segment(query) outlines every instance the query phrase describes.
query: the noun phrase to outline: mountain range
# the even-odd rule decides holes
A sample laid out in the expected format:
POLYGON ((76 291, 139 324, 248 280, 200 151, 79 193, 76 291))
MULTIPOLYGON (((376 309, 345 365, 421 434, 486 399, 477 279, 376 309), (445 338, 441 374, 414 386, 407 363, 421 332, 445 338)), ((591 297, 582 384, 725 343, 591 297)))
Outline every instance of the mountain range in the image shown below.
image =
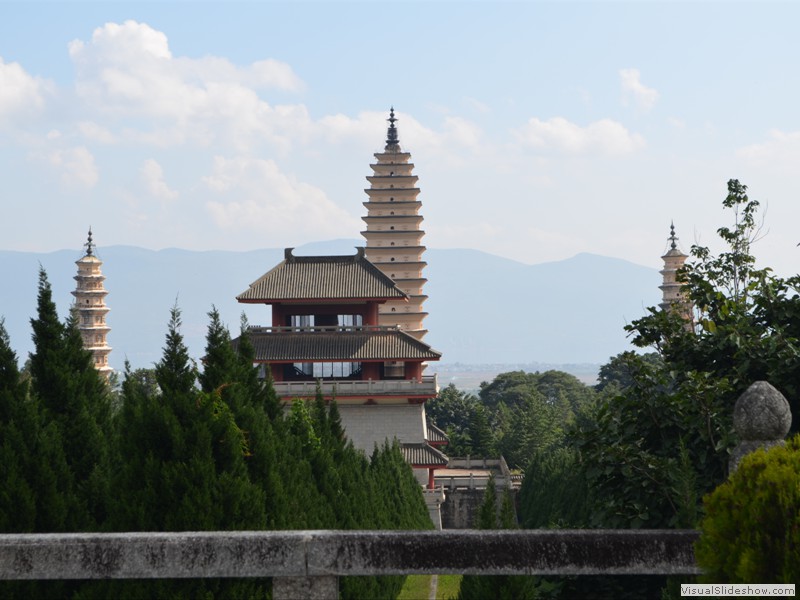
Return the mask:
MULTIPOLYGON (((427 335, 426 342, 443 353, 442 364, 601 364, 617 353, 631 348, 622 327, 660 301, 659 271, 623 260, 584 253, 562 261, 530 265, 471 249, 430 249, 426 250, 427 335)), ((193 358, 202 357, 209 310, 215 305, 234 336, 238 333, 242 311, 253 325, 270 325, 269 308, 236 303, 235 296, 283 259, 284 250, 275 248, 244 252, 167 249, 156 251, 127 246, 99 247, 106 283, 112 366, 121 370, 126 357, 134 368, 151 367, 161 356, 170 308, 177 304, 182 313, 182 331, 193 358)), ((43 253, 0 251, 0 312, 21 363, 32 348, 30 320, 35 314, 39 264, 46 270, 60 314, 65 317, 71 304, 76 270, 74 262, 84 254, 77 249, 43 253)), ((335 240, 298 246, 296 255, 352 254, 360 240, 335 240)))

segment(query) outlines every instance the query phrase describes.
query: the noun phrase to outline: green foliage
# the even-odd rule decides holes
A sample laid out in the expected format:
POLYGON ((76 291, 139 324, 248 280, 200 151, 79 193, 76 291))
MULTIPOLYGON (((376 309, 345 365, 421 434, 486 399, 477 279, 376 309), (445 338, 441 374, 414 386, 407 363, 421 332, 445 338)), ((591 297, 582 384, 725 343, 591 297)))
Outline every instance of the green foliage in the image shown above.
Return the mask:
POLYGON ((594 404, 596 396, 594 390, 569 374, 553 370, 544 372, 528 373, 519 371, 500 374, 490 383, 482 383, 480 393, 481 402, 490 409, 490 419, 496 438, 496 447, 512 468, 527 468, 533 455, 563 445, 565 428, 579 418, 594 404))
MULTIPOLYGON (((118 408, 111 416, 107 386, 94 369, 73 322, 59 323, 46 276, 40 273, 38 317, 32 321, 36 351, 30 358, 29 375, 21 374, 0 320, 0 532, 79 531, 83 530, 132 531, 279 529, 432 529, 421 489, 396 442, 376 449, 370 459, 346 440, 336 402, 326 402, 319 390, 314 403, 296 402, 285 415, 270 379, 262 380, 253 364, 254 350, 245 331, 234 346, 215 309, 211 313, 202 373, 198 373, 180 334, 180 312, 176 306, 171 311, 163 356, 154 369, 132 370, 128 364, 117 396, 118 408)), ((0 586, 2 597, 138 598, 143 597, 268 598, 269 582, 228 580, 176 581, 9 583, 0 586)), ((404 577, 344 577, 340 583, 341 598, 395 598, 404 577)))
POLYGON ((29 393, 29 382, 21 378, 17 365, 16 356, 11 347, 2 319, 0 319, 0 482, 0 533, 21 533, 61 531, 66 529, 70 512, 76 510, 78 500, 73 492, 74 478, 67 464, 59 429, 54 423, 44 424, 41 403, 29 393))
POLYGON ((571 447, 562 447, 536 453, 532 456, 520 490, 520 522, 524 528, 580 528, 589 526, 592 505, 589 487, 585 476, 581 469, 577 451, 571 447))
POLYGON ((575 430, 571 438, 583 461, 583 472, 595 502, 592 524, 607 527, 692 527, 699 495, 696 487, 700 481, 709 489, 724 478, 731 427, 730 418, 721 418, 724 408, 721 400, 729 384, 700 373, 682 374, 680 379, 632 353, 626 359, 632 384, 617 396, 600 404, 593 419, 575 430))
POLYGON ((565 425, 581 418, 595 401, 596 393, 571 375, 557 371, 530 373, 517 371, 500 374, 490 383, 481 383, 480 398, 458 391, 452 383, 442 390, 437 398, 426 407, 427 414, 441 428, 447 431, 449 437, 448 454, 452 456, 503 456, 511 468, 525 469, 534 453, 563 444, 565 425))
POLYGON ((564 421, 568 421, 584 404, 589 403, 594 399, 594 391, 570 374, 559 371, 550 370, 545 372, 528 373, 521 371, 517 371, 499 374, 491 383, 481 383, 480 399, 488 408, 494 408, 502 404, 510 408, 524 404, 532 395, 540 394, 545 404, 558 408, 564 421))
MULTIPOLYGON (((514 600, 540 597, 539 578, 524 576, 464 576, 461 581, 458 600, 481 600, 487 598, 496 598, 506 600, 514 600)), ((475 525, 477 529, 513 529, 517 527, 511 495, 509 490, 504 491, 500 507, 498 507, 497 494, 494 477, 490 476, 478 514, 475 525)))
MULTIPOLYGON (((746 195, 747 188, 736 180, 730 180, 723 206, 734 213, 733 227, 722 227, 717 232, 727 248, 715 257, 707 247, 692 246, 691 259, 679 273, 684 292, 694 305, 696 316, 694 327, 688 327, 678 315, 650 308, 650 314, 625 328, 634 335, 633 342, 640 347, 650 346, 659 351, 668 367, 677 373, 703 372, 730 383, 722 401, 731 408, 736 399, 753 381, 767 380, 786 396, 795 415, 800 414, 800 324, 800 277, 783 279, 774 275, 769 268, 757 269, 750 247, 759 238, 760 226, 756 219, 759 203, 746 195)), ((791 430, 796 431, 799 425, 796 418, 791 430)))
POLYGON ((783 446, 776 446, 767 451, 759 450, 744 457, 736 470, 728 480, 705 497, 706 515, 701 524, 701 536, 695 547, 698 564, 703 570, 701 581, 708 583, 794 583, 800 581, 800 436, 796 435, 783 446))
POLYGON ((62 527, 72 530, 96 529, 105 518, 107 491, 108 449, 108 435, 110 431, 110 399, 106 383, 94 368, 91 354, 83 348, 82 339, 72 318, 62 325, 59 321, 49 282, 44 270, 40 270, 36 318, 31 320, 33 332, 34 350, 30 357, 30 368, 32 391, 41 403, 44 423, 53 427, 53 440, 60 439, 73 483, 69 487, 75 495, 72 506, 62 527))
POLYGON ((426 414, 438 427, 447 432, 449 438, 448 453, 452 456, 460 456, 475 455, 470 432, 470 423, 472 414, 477 406, 478 399, 474 396, 457 389, 455 384, 451 383, 441 390, 437 397, 426 404, 426 414))
POLYGON ((695 307, 695 323, 689 323, 675 311, 651 309, 649 314, 626 327, 637 346, 655 348, 657 355, 638 356, 628 352, 613 358, 600 372, 604 401, 598 405, 592 420, 581 423, 571 437, 582 458, 585 473, 596 502, 592 524, 617 527, 692 527, 703 510, 698 499, 725 479, 728 449, 735 443, 731 431, 732 410, 738 396, 755 380, 768 380, 785 394, 797 413, 800 375, 800 354, 798 347, 800 300, 795 292, 798 278, 784 280, 774 276, 769 269, 756 269, 750 246, 758 239, 757 202, 748 198, 745 186, 731 179, 723 206, 734 214, 734 225, 717 230, 726 249, 714 256, 707 247, 693 246, 690 260, 678 274, 683 292, 695 307))
MULTIPOLYGON (((614 395, 630 387, 634 384, 633 375, 631 371, 631 362, 634 356, 633 352, 627 351, 610 358, 608 363, 601 366, 598 373, 598 382, 595 386, 595 390, 599 392, 603 392, 607 395, 614 395)), ((663 366, 663 360, 657 352, 651 352, 639 355, 639 360, 643 361, 653 367, 656 368, 663 366)))

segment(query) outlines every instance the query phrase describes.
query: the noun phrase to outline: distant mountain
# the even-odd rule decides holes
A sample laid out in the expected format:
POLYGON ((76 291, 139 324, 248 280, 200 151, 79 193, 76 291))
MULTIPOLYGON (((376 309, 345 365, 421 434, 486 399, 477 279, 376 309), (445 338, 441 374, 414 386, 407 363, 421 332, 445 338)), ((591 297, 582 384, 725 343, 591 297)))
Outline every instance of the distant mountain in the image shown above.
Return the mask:
MULTIPOLYGON (((646 306, 655 305, 660 299, 658 271, 621 260, 583 253, 560 262, 528 265, 475 250, 463 249, 428 249, 426 255, 428 343, 443 353, 443 363, 494 364, 547 363, 605 363, 610 356, 629 348, 622 326, 645 313, 646 306)), ((270 324, 269 308, 238 304, 234 297, 283 258, 283 249, 266 249, 249 252, 166 250, 153 251, 124 245, 98 249, 107 281, 112 366, 120 370, 127 356, 134 368, 150 366, 160 358, 170 307, 177 302, 183 317, 183 333, 194 358, 202 356, 209 309, 215 305, 235 336, 242 311, 252 324, 270 324)), ((66 315, 73 298, 75 262, 82 254, 77 249, 47 253, 0 251, 0 311, 21 363, 32 348, 29 320, 35 313, 38 265, 46 269, 60 313, 66 315)), ((296 254, 352 254, 360 240, 336 240, 298 246, 296 254)))

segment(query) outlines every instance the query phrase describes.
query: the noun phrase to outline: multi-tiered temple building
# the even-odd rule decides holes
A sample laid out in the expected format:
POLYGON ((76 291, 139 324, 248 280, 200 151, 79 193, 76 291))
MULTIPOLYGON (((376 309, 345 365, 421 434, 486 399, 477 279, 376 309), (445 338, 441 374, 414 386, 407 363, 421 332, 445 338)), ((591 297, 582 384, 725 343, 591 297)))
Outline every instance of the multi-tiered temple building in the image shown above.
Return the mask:
POLYGON ((447 465, 447 457, 435 447, 446 443, 446 436, 426 421, 425 402, 438 394, 437 376, 423 376, 425 362, 439 360, 440 354, 423 341, 423 255, 420 204, 409 154, 400 151, 393 110, 385 151, 376 155, 367 205, 367 248, 358 248, 353 256, 295 256, 291 248, 286 250, 284 260, 253 283, 236 298, 240 302, 271 306, 271 326, 250 328, 249 335, 255 348, 255 360, 269 370, 277 393, 284 402, 315 397, 318 384, 325 400, 336 400, 347 437, 359 448, 370 454, 375 447, 396 438, 420 482, 433 488, 434 470, 447 465))
POLYGON ((108 344, 107 337, 110 330, 106 322, 106 317, 110 309, 105 305, 105 298, 108 293, 104 287, 104 277, 101 270, 102 262, 95 254, 95 247, 90 229, 88 233, 88 240, 85 245, 86 251, 83 257, 76 261, 78 272, 74 278, 77 283, 76 290, 72 292, 75 299, 74 307, 77 314, 78 328, 82 337, 84 347, 92 353, 95 368, 107 378, 112 370, 108 363, 108 357, 112 349, 108 344))

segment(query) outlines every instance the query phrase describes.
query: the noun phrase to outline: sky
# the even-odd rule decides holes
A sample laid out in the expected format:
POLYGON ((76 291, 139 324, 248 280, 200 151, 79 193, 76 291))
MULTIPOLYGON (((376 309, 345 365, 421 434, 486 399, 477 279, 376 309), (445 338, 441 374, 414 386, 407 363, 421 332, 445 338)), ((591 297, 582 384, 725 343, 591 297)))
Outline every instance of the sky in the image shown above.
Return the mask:
POLYGON ((719 252, 716 228, 731 224, 734 216, 722 209, 728 179, 738 178, 761 203, 765 223, 754 251, 760 263, 787 277, 798 272, 800 234, 800 78, 798 74, 800 5, 787 2, 488 2, 480 1, 306 2, 0 2, 0 249, 43 252, 80 247, 91 224, 97 244, 204 250, 246 250, 360 236, 371 156, 383 149, 389 107, 395 106, 401 145, 416 163, 427 247, 476 249, 531 264, 562 260, 585 251, 659 268, 673 220, 684 251, 697 242, 719 252))

